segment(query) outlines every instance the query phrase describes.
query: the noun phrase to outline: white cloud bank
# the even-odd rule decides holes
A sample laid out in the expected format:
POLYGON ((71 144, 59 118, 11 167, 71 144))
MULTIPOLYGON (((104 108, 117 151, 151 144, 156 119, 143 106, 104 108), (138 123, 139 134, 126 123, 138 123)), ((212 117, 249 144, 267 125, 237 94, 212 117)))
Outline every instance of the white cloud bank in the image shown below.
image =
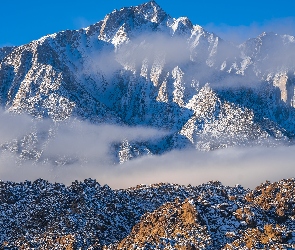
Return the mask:
MULTIPOLYGON (((179 151, 173 151, 160 156, 147 156, 133 160, 121 165, 115 164, 109 150, 111 142, 127 139, 145 139, 164 135, 166 132, 145 128, 135 128, 106 125, 95 126, 84 122, 68 121, 55 127, 55 137, 43 143, 42 157, 54 160, 39 162, 28 160, 19 163, 16 154, 4 150, 0 155, 0 179, 15 181, 34 180, 38 178, 46 179, 52 182, 60 182, 68 184, 77 179, 94 178, 101 184, 107 184, 113 188, 124 188, 141 184, 147 184, 163 182, 198 185, 213 180, 219 180, 225 185, 234 185, 238 183, 246 187, 253 188, 266 180, 275 181, 285 178, 295 177, 295 160, 294 155, 295 147, 278 146, 274 148, 260 147, 222 149, 211 152, 200 152, 192 149, 179 151), (59 164, 58 161, 62 161, 63 157, 73 159, 66 164, 59 164)), ((18 117, 1 114, 0 133, 0 138, 10 139, 17 137, 22 133, 27 133, 30 119, 24 115, 18 117)), ((53 124, 49 122, 46 124, 34 121, 33 131, 39 126, 39 131, 53 124)))

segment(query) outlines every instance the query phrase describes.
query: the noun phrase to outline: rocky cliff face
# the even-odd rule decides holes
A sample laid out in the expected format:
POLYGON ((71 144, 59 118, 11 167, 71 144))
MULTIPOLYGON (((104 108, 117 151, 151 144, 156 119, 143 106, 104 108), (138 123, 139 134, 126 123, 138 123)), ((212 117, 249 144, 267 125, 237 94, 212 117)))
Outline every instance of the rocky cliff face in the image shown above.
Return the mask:
POLYGON ((274 183, 265 182, 253 190, 245 189, 238 185, 234 187, 223 186, 220 182, 211 182, 198 186, 184 186, 173 184, 140 185, 130 189, 113 190, 106 186, 102 186, 94 180, 88 179, 83 182, 73 182, 69 187, 56 183, 51 183, 40 179, 33 182, 25 182, 21 183, 5 182, 0 182, 0 243, 1 249, 146 249, 293 249, 295 245, 294 217, 295 205, 295 179, 282 180, 274 183))
POLYGON ((264 33, 238 46, 224 40, 198 26, 192 24, 188 18, 171 18, 154 0, 138 6, 115 10, 99 22, 84 29, 76 30, 68 30, 46 36, 23 46, 0 48, 0 105, 8 111, 16 113, 28 113, 37 118, 49 118, 57 122, 73 117, 95 123, 108 123, 132 126, 145 126, 165 129, 169 135, 150 141, 128 141, 129 149, 127 155, 124 148, 127 144, 115 145, 118 161, 122 162, 139 155, 150 154, 161 154, 175 148, 191 146, 201 150, 209 150, 237 145, 273 143, 273 139, 289 143, 295 135, 294 71, 295 40, 293 36, 264 33))

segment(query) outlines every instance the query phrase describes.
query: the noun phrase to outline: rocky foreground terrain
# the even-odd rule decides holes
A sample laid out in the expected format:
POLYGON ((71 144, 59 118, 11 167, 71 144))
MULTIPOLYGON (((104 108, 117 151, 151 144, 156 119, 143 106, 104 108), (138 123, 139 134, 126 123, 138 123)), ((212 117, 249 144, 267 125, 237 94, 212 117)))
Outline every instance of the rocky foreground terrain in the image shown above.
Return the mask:
POLYGON ((82 182, 75 181, 69 186, 57 183, 50 183, 41 179, 31 182, 27 181, 22 183, 6 182, 0 182, 0 243, 1 249, 295 249, 295 179, 285 179, 274 183, 264 182, 253 190, 245 189, 241 186, 229 187, 213 181, 199 186, 186 186, 162 183, 148 186, 142 185, 127 189, 113 190, 106 185, 102 186, 94 180, 88 178, 82 182))

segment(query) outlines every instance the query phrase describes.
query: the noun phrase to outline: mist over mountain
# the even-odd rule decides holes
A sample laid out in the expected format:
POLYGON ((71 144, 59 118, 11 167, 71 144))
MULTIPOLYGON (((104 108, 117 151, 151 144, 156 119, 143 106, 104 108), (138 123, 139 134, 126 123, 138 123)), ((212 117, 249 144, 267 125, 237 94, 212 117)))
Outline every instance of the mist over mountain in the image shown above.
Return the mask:
MULTIPOLYGON (((278 35, 274 33, 264 33, 239 45, 226 41, 194 24, 186 17, 172 18, 154 0, 138 6, 123 8, 106 15, 104 19, 86 28, 78 30, 68 30, 52 34, 18 47, 4 47, 0 49, 0 103, 3 109, 1 124, 1 161, 6 163, 1 168, 3 178, 15 178, 19 182, 14 165, 28 173, 34 172, 40 177, 64 167, 78 169, 76 179, 86 169, 113 170, 116 163, 124 163, 126 168, 136 163, 141 164, 159 159, 169 159, 176 152, 190 153, 189 162, 194 162, 201 152, 219 150, 225 154, 230 151, 221 149, 236 147, 246 152, 259 146, 267 152, 272 152, 272 148, 285 148, 288 152, 293 150, 295 127, 295 83, 294 79, 295 69, 293 61, 295 50, 295 37, 288 35, 278 35)), ((282 155, 276 158, 278 163, 282 162, 287 170, 292 162, 289 158, 282 155)), ((165 160, 158 160, 157 166, 164 165, 165 160)), ((214 166, 215 159, 207 165, 214 166)), ((248 160, 249 165, 259 165, 248 160)), ((53 174, 57 179, 60 174, 53 174)), ((267 162, 262 165, 272 165, 267 162)), ((183 162, 185 166, 191 165, 183 162)))
POLYGON ((294 155, 295 121, 295 37, 265 32, 238 45, 207 31, 199 25, 195 25, 186 17, 172 18, 154 0, 138 6, 122 8, 107 14, 103 20, 80 30, 67 30, 46 36, 21 46, 0 48, 0 180, 0 232, 0 249, 209 249, 295 249, 294 155))

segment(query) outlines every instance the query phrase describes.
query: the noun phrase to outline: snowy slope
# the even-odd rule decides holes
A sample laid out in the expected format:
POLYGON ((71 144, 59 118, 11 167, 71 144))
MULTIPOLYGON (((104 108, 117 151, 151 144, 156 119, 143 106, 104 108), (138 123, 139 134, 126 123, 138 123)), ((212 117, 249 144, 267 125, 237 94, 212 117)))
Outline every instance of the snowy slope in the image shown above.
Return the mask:
POLYGON ((76 30, 67 30, 43 37, 26 45, 10 48, 2 48, 0 52, 0 103, 7 111, 17 113, 28 113, 37 118, 49 118, 57 122, 72 118, 86 120, 96 124, 105 123, 133 126, 144 126, 165 129, 169 134, 156 140, 124 142, 120 145, 116 145, 118 161, 123 162, 135 156, 145 154, 160 154, 175 148, 194 147, 201 150, 209 150, 236 145, 261 144, 274 144, 273 139, 289 143, 295 135, 295 81, 294 74, 295 38, 287 35, 282 36, 270 33, 264 33, 237 46, 216 36, 197 25, 193 25, 188 18, 182 17, 176 19, 169 16, 154 0, 138 6, 123 8, 106 15, 104 19, 84 29, 76 30))

